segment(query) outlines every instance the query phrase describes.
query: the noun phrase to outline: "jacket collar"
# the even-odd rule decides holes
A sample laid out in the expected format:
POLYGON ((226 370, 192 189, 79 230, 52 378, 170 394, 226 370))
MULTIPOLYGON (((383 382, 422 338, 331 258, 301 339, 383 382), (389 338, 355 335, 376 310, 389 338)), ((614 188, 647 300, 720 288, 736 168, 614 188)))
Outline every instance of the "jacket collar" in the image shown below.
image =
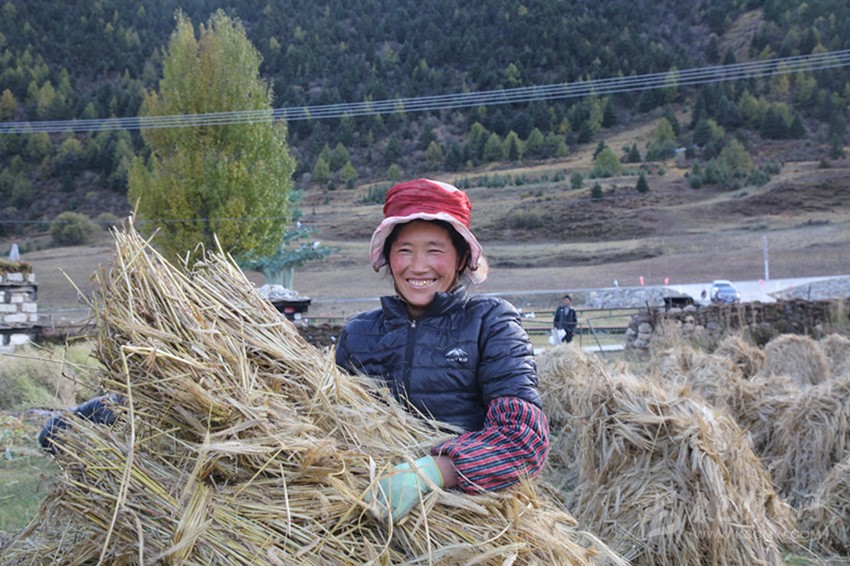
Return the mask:
MULTIPOLYGON (((448 312, 453 310, 466 299, 466 287, 462 285, 458 285, 453 291, 436 293, 434 299, 420 319, 435 316, 440 316, 448 312)), ((381 297, 381 304, 384 314, 387 319, 403 318, 407 320, 410 318, 407 312, 405 302, 397 295, 381 297)))

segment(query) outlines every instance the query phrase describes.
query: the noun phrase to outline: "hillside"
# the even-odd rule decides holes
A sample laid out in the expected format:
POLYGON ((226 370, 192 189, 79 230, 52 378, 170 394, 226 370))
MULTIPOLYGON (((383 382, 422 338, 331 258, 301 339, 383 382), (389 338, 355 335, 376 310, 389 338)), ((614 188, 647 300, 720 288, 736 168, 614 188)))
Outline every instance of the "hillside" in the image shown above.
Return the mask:
MULTIPOLYGON (((660 285, 666 277, 673 284, 706 282, 716 278, 757 279, 764 277, 763 239, 769 240, 770 275, 775 278, 846 274, 850 247, 850 190, 846 186, 850 165, 847 159, 834 160, 827 169, 818 161, 786 161, 780 173, 764 185, 732 191, 709 187, 691 188, 684 175, 689 169, 677 167, 674 159, 657 165, 666 169, 664 175, 647 175, 650 191, 641 195, 635 190, 636 176, 627 175, 597 180, 605 187, 602 200, 590 198, 590 181, 581 189, 572 189, 568 179, 575 170, 587 172, 594 147, 588 144, 566 158, 517 168, 502 168, 469 175, 468 180, 495 176, 527 179, 522 185, 508 184, 502 187, 473 186, 467 189, 473 203, 473 228, 483 244, 491 265, 491 277, 479 292, 498 292, 611 287, 616 279, 621 286, 636 286, 642 276, 647 285, 660 285), (537 215, 541 221, 518 227, 510 219, 518 214, 537 215), (553 181, 559 172, 567 180, 553 181)), ((317 240, 338 250, 330 258, 296 269, 294 289, 314 299, 314 314, 350 314, 373 304, 359 300, 390 292, 391 282, 368 267, 368 240, 382 215, 380 203, 368 202, 369 185, 349 189, 308 193, 303 203, 304 221, 318 229, 317 240)), ((33 264, 39 283, 40 310, 77 307, 76 291, 64 274, 84 290, 89 288, 89 276, 100 264, 106 265, 110 256, 110 238, 104 233, 98 243, 87 246, 36 250, 45 236, 21 240, 25 260, 33 264)), ((645 134, 646 127, 621 128, 615 141, 626 146, 645 134)), ((458 184, 460 177, 440 172, 431 176, 458 184)), ((776 145, 762 151, 782 152, 790 150, 776 145)), ((248 273, 257 284, 264 283, 260 274, 248 273)))
MULTIPOLYGON (((568 182, 535 182, 498 188, 477 187, 468 189, 473 205, 473 226, 489 257, 492 276, 481 291, 492 292, 610 287, 615 283, 634 287, 642 276, 647 284, 660 285, 666 277, 673 283, 696 283, 717 278, 756 279, 764 277, 764 239, 768 240, 770 275, 775 278, 846 273, 850 238, 850 189, 845 185, 850 163, 841 159, 824 168, 816 161, 789 161, 769 183, 732 192, 708 187, 690 189, 683 171, 670 162, 664 176, 648 176, 650 192, 637 194, 634 175, 601 180, 606 195, 599 201, 591 199, 588 188, 571 189, 568 182), (541 219, 522 228, 512 227, 512 217, 524 213, 541 219)), ((321 297, 366 297, 390 291, 390 282, 368 269, 368 239, 381 217, 381 206, 364 203, 365 189, 321 195, 305 203, 305 220, 322 228, 318 239, 341 250, 324 261, 297 270, 295 287, 304 294, 321 297)), ((592 147, 565 159, 530 168, 499 171, 501 175, 533 178, 581 168, 592 147)), ((457 182, 452 175, 437 175, 442 181, 457 182)))
MULTIPOLYGON (((679 87, 676 73, 689 69, 840 51, 850 46, 850 8, 843 2, 696 1, 692 2, 568 2, 488 0, 436 2, 369 0, 307 4, 290 0, 229 3, 213 0, 121 3, 116 0, 87 0, 66 6, 47 0, 4 4, 0 28, 3 64, 0 73, 0 122, 92 120, 137 116, 145 94, 157 89, 178 6, 199 28, 219 8, 240 22, 263 60, 258 73, 269 84, 274 109, 480 92, 655 74, 668 74, 664 88, 635 89, 610 95, 561 98, 463 108, 292 121, 288 136, 296 160, 295 187, 309 193, 380 182, 394 171, 406 178, 441 171, 451 177, 474 175, 483 170, 544 163, 603 140, 618 153, 623 145, 612 142, 618 131, 643 122, 650 131, 635 140, 642 159, 666 158, 673 147, 690 147, 697 164, 708 164, 732 139, 749 138, 755 145, 791 142, 793 159, 839 158, 846 141, 848 74, 846 67, 679 87), (673 108, 689 117, 675 125, 674 138, 651 147, 651 121, 673 108)), ((59 212, 73 210, 94 218, 104 211, 119 216, 127 212, 127 170, 134 156, 145 153, 142 135, 134 130, 68 132, 60 128, 51 133, 0 135, 0 233, 12 236, 44 229, 59 212)), ((623 230, 640 234, 638 225, 623 230)))
MULTIPOLYGON (((323 262, 298 269, 294 287, 306 294, 329 297, 375 296, 383 283, 367 269, 365 245, 380 216, 381 195, 393 178, 434 177, 456 183, 472 195, 476 232, 486 244, 494 274, 484 291, 588 287, 647 282, 761 277, 767 240, 774 277, 846 272, 847 196, 847 103, 850 98, 850 76, 842 50, 850 48, 850 8, 843 2, 693 1, 571 3, 490 1, 421 3, 412 1, 359 0, 312 5, 295 2, 137 2, 130 8, 116 0, 86 0, 64 8, 45 0, 4 4, 1 22, 0 120, 39 122, 137 116, 144 96, 158 88, 178 5, 198 29, 219 8, 236 20, 263 59, 257 73, 269 86, 272 107, 291 108, 463 93, 501 92, 534 86, 663 75, 664 85, 620 92, 416 112, 396 107, 389 113, 290 121, 287 140, 297 160, 293 186, 304 199, 295 206, 323 242, 340 250, 323 262), (776 72, 753 78, 680 84, 681 73, 695 69, 770 61, 831 52, 837 64, 818 71, 776 72), (636 190, 642 174, 650 190, 636 190)), ((108 254, 108 236, 84 247, 50 249, 46 229, 57 214, 70 209, 106 224, 127 213, 128 167, 148 150, 138 130, 85 131, 63 122, 70 130, 0 135, 0 238, 20 245, 40 273, 42 306, 74 306, 74 293, 58 270, 65 269, 73 281, 85 288, 89 274, 108 254)))

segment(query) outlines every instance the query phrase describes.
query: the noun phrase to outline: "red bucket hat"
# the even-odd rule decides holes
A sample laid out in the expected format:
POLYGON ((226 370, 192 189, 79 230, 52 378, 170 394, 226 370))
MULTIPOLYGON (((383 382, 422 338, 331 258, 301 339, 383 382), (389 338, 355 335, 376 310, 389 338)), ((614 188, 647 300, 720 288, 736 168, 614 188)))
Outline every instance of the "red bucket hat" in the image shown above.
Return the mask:
POLYGON ((418 179, 398 184, 389 189, 386 195, 384 209, 384 218, 373 234, 371 241, 370 259, 374 270, 379 271, 386 263, 383 253, 384 244, 395 225, 418 219, 427 220, 441 220, 449 223, 466 240, 470 247, 470 256, 467 264, 471 281, 477 285, 483 283, 488 273, 488 265, 480 244, 469 229, 471 216, 471 204, 466 194, 450 184, 426 179, 418 179))

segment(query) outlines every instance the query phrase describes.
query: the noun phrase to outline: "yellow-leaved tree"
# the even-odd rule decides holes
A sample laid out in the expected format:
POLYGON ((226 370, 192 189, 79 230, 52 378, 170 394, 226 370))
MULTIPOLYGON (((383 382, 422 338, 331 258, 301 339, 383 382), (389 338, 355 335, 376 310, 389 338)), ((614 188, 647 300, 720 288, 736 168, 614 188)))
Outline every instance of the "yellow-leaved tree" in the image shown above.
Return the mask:
POLYGON ((163 61, 163 76, 156 92, 148 93, 140 114, 147 117, 176 117, 171 122, 178 127, 146 127, 141 131, 150 155, 136 156, 129 173, 129 202, 137 211, 139 228, 144 232, 161 231, 153 242, 168 258, 193 252, 200 242, 211 250, 216 235, 224 250, 238 259, 247 254, 260 256, 275 253, 281 245, 290 216, 289 198, 295 162, 288 150, 285 123, 272 121, 271 89, 259 75, 260 55, 250 42, 242 25, 219 10, 212 15, 207 25, 201 25, 197 38, 192 23, 180 12, 163 61), (210 126, 202 115, 234 111, 248 111, 267 118, 244 124, 224 119, 210 126), (194 115, 203 125, 188 125, 194 115))

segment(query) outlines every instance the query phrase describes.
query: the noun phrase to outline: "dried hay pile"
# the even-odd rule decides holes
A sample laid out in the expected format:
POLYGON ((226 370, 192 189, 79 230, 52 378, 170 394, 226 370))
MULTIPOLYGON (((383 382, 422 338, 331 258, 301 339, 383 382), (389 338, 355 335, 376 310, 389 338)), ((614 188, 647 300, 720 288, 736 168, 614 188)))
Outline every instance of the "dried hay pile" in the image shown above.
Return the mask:
POLYGON ((662 348, 656 348, 651 351, 651 356, 646 365, 646 374, 655 376, 660 382, 678 384, 683 383, 683 377, 688 375, 699 359, 706 354, 690 345, 682 343, 680 345, 662 348))
POLYGON ((839 553, 850 556, 850 455, 834 467, 821 484, 810 505, 803 510, 801 523, 803 531, 808 535, 815 550, 839 553))
POLYGON ((577 344, 570 343, 561 345, 541 353, 537 358, 537 362, 540 392, 550 429, 557 430, 573 423, 576 409, 575 404, 576 392, 586 390, 593 382, 606 377, 610 371, 604 360, 596 356, 585 354, 577 344))
MULTIPOLYGON (((676 395, 655 384, 626 375, 612 375, 597 367, 593 380, 565 380, 579 386, 567 394, 578 422, 576 456, 578 483, 567 496, 567 506, 575 512, 580 524, 592 529, 616 551, 635 564, 781 564, 781 545, 794 526, 793 512, 777 496, 760 461, 752 451, 746 434, 728 417, 691 398, 676 395)), ((559 382, 559 375, 545 375, 554 369, 569 366, 568 362, 544 364, 541 370, 541 383, 559 382)), ((580 368, 591 364, 579 350, 568 351, 580 368)))
POLYGON ((655 376, 650 373, 647 378, 655 381, 672 393, 698 399, 717 409, 731 411, 745 383, 741 370, 729 359, 719 355, 701 353, 693 356, 688 371, 677 376, 671 373, 664 376, 655 376))
POLYGON ((850 374, 850 338, 837 334, 829 334, 818 342, 828 361, 830 372, 833 377, 841 377, 850 374))
POLYGON ((593 381, 606 378, 609 370, 604 361, 596 356, 584 354, 580 347, 575 343, 561 344, 540 354, 537 359, 539 387, 544 409, 550 426, 550 451, 544 472, 547 483, 558 491, 563 492, 573 490, 578 479, 578 471, 575 465, 576 456, 575 451, 578 441, 577 436, 581 427, 581 417, 576 414, 575 402, 578 392, 586 390, 593 381))
POLYGON ((787 501, 796 507, 800 507, 809 501, 832 468, 850 455, 850 374, 842 379, 834 379, 804 389, 779 417, 771 444, 766 447, 766 459, 769 463, 774 481, 787 501))
POLYGON ((739 391, 731 411, 738 425, 748 432, 752 441, 754 452, 766 461, 777 456, 771 452, 777 433, 777 424, 782 417, 797 400, 801 391, 798 381, 788 376, 776 376, 768 377, 757 375, 750 380, 745 382, 739 391))
POLYGON ((764 363, 765 357, 765 352, 738 335, 727 335, 718 345, 714 352, 716 355, 730 359, 740 370, 741 374, 744 379, 749 379, 756 375, 761 369, 764 363))
POLYGON ((795 379, 801 387, 819 384, 829 378, 831 372, 828 360, 822 349, 815 340, 808 336, 787 334, 776 337, 765 346, 765 360, 760 374, 766 377, 781 376, 789 376, 795 379))
POLYGON ((393 464, 418 457, 445 436, 430 423, 406 414, 386 392, 369 381, 340 374, 331 356, 308 345, 223 254, 212 254, 187 275, 171 266, 132 229, 116 235, 116 252, 110 268, 98 274, 101 295, 95 304, 99 356, 106 367, 104 387, 124 395, 127 405, 114 428, 77 422, 63 438, 57 457, 63 473, 32 523, 4 550, 4 564, 101 562, 113 564, 155 563, 218 564, 461 564, 589 564, 598 559, 620 560, 592 535, 576 530, 574 518, 540 497, 529 483, 507 492, 470 496, 436 489, 405 520, 393 525, 374 520, 362 498, 374 483, 374 478, 393 464))

